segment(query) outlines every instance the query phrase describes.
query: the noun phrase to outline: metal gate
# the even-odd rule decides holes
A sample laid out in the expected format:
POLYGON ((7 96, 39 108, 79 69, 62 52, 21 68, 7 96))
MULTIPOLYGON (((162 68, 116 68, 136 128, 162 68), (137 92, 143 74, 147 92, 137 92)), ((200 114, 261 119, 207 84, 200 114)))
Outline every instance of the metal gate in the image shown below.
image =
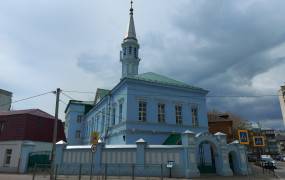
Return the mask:
POLYGON ((48 165, 50 165, 51 161, 50 160, 50 156, 51 152, 49 151, 42 151, 38 152, 33 152, 29 154, 28 167, 28 169, 35 167, 37 164, 48 165))
POLYGON ((206 163, 204 159, 204 154, 205 156, 204 152, 203 143, 199 145, 199 153, 200 161, 198 167, 198 168, 201 174, 202 173, 216 173, 215 160, 212 146, 210 146, 211 154, 211 163, 206 163))

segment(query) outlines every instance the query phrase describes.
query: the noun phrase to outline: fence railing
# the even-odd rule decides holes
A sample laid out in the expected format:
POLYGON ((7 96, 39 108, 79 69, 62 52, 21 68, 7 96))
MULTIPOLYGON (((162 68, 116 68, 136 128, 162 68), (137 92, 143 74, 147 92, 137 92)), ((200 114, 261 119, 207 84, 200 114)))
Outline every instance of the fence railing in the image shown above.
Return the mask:
MULTIPOLYGON (((58 180, 120 180, 118 179, 127 180, 138 180, 136 179, 159 180, 168 179, 172 173, 179 174, 179 171, 183 171, 182 167, 177 166, 170 170, 171 169, 166 168, 165 164, 147 164, 143 165, 133 164, 103 164, 99 167, 92 166, 92 171, 91 168, 91 164, 66 164, 64 165, 56 165, 55 170, 55 179, 58 180)), ((50 180, 50 165, 38 164, 33 168, 33 180, 50 180)), ((260 166, 256 166, 252 164, 251 167, 254 172, 246 177, 256 179, 267 177, 268 178, 277 178, 273 170, 264 169, 260 166)), ((213 174, 212 174, 212 176, 218 176, 213 174)), ((244 176, 240 176, 244 178, 244 176)))
MULTIPOLYGON (((147 164, 143 165, 135 164, 102 164, 100 167, 96 166, 91 166, 91 164, 66 164, 62 165, 55 165, 55 179, 59 180, 63 179, 86 180, 98 180, 117 179, 132 180, 144 178, 142 179, 149 179, 162 180, 166 177, 171 177, 171 171, 183 171, 179 167, 175 167, 172 169, 167 168, 165 164, 147 164)), ((49 177, 50 173, 50 165, 45 165, 37 164, 33 169, 33 180, 37 180, 38 178, 43 179, 49 177)))

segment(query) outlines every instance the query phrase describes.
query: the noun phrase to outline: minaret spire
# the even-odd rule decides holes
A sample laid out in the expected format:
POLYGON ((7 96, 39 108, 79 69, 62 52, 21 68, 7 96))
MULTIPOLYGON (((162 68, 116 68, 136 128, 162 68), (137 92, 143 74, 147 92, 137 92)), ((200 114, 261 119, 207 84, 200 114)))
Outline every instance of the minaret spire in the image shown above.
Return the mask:
POLYGON ((133 13, 134 12, 133 5, 133 0, 131 0, 130 6, 131 4, 130 11, 130 16, 127 33, 126 34, 124 38, 122 45, 121 43, 122 49, 122 50, 120 54, 120 60, 122 64, 122 79, 125 77, 135 76, 138 75, 138 69, 140 60, 139 55, 139 45, 136 35, 133 13))
POLYGON ((134 9, 133 8, 133 1, 131 0, 130 15, 130 19, 129 21, 127 35, 126 33, 125 39, 132 39, 137 40, 136 35, 135 26, 134 22, 133 13, 134 9))

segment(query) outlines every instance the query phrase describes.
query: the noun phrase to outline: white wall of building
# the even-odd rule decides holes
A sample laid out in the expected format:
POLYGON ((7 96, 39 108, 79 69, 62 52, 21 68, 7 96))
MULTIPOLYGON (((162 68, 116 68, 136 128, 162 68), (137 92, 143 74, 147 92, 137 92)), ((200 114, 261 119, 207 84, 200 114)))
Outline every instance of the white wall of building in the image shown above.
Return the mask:
POLYGON ((52 147, 52 144, 47 142, 26 141, 1 141, 0 144, 0 172, 19 172, 19 167, 20 163, 25 164, 27 164, 27 159, 23 156, 25 150, 25 153, 35 152, 44 151, 51 151, 52 147), (6 164, 7 154, 7 150, 10 150, 8 149, 12 150, 10 162, 9 164, 6 164), (27 150, 23 148, 26 143, 32 144, 32 148, 28 149, 32 151, 26 152, 27 150), (21 162, 21 161, 25 161, 26 162, 21 162))
POLYGON ((22 142, 20 141, 3 141, 5 142, 0 142, 0 171, 5 172, 17 172, 19 163, 20 163, 21 146, 22 142), (12 150, 10 164, 6 164, 5 162, 7 157, 6 152, 9 148, 10 149, 12 150))

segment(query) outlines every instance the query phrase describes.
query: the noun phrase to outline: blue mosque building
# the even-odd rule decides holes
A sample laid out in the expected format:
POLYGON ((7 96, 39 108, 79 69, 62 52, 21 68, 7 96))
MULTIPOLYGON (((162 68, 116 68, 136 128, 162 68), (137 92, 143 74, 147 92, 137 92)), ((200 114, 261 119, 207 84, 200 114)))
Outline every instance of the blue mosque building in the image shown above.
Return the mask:
MULTIPOLYGON (((231 176, 235 174, 245 175, 249 173, 245 147, 237 141, 227 144, 226 139, 226 134, 220 133, 212 134, 208 133, 208 125, 206 101, 207 90, 187 84, 153 72, 139 74, 140 54, 140 46, 136 34, 134 19, 134 11, 131 6, 128 29, 121 45, 121 49, 119 58, 122 65, 122 71, 120 81, 110 90, 98 88, 93 102, 71 100, 66 107, 65 131, 68 143, 61 141, 57 143, 56 152, 56 164, 63 167, 68 166, 85 166, 88 170, 91 163, 95 163, 94 172, 102 172, 102 168, 109 164, 120 167, 123 165, 130 168, 122 170, 126 176, 136 173, 131 171, 130 167, 139 168, 159 163, 159 168, 148 171, 144 168, 144 175, 157 176, 161 172, 167 173, 166 164, 170 162, 176 162, 173 171, 173 177, 197 177, 206 172, 215 173, 224 176, 231 176), (91 145, 94 134, 98 134, 100 139, 96 147, 96 152, 94 156, 90 154, 91 145)), ((62 168, 61 173, 70 173, 68 168, 62 168)))
MULTIPOLYGON (((197 133, 208 131, 208 125, 206 109, 206 95, 208 91, 167 77, 153 72, 139 74, 139 64, 141 60, 139 54, 140 46, 136 34, 133 12, 133 8, 130 9, 130 18, 126 35, 121 45, 122 49, 120 53, 120 61, 122 65, 122 72, 120 82, 111 90, 98 89, 96 95, 94 103, 87 102, 71 101, 66 110, 67 136, 69 144, 89 144, 92 132, 98 132, 101 138, 108 144, 133 144, 137 139, 142 138, 152 144, 163 144, 170 140, 175 141, 175 134, 184 132, 187 129, 197 133)), ((179 138, 178 140, 172 143, 179 143, 179 138)))

